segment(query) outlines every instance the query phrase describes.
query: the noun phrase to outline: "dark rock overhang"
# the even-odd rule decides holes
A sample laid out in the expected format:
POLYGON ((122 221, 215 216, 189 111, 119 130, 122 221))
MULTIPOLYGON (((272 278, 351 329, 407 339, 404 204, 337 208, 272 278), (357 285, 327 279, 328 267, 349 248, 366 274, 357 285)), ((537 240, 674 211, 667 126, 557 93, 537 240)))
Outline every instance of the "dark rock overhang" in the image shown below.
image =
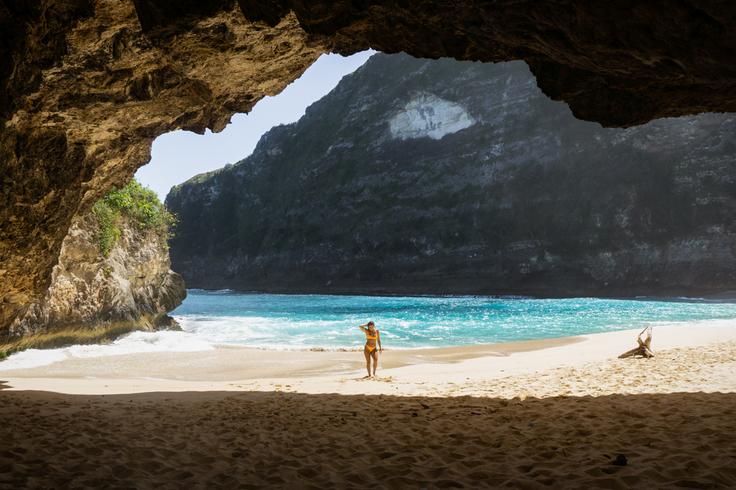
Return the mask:
POLYGON ((125 181, 150 158, 150 145, 157 135, 179 128, 201 132, 208 128, 221 131, 233 113, 248 111, 263 96, 278 93, 324 52, 353 53, 367 48, 433 58, 448 56, 465 60, 496 61, 522 59, 529 64, 541 89, 550 97, 567 102, 576 116, 610 126, 636 125, 657 118, 711 111, 736 111, 736 3, 717 1, 640 2, 575 0, 526 2, 510 1, 363 1, 147 0, 0 0, 0 166, 0 335, 16 314, 43 294, 72 218, 111 186, 125 181))

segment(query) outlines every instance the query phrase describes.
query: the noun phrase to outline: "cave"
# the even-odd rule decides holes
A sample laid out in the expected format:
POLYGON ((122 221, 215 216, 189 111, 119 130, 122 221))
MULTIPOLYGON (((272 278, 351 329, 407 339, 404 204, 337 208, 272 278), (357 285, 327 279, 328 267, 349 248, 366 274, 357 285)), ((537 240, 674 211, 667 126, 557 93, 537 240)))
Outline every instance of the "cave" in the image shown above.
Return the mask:
POLYGON ((0 116, 4 124, 0 136, 0 197, 0 336, 5 335, 9 324, 45 291, 72 219, 113 186, 124 183, 149 160, 152 141, 162 133, 176 129, 221 131, 234 113, 248 112, 261 97, 277 94, 326 51, 348 55, 369 48, 388 53, 405 52, 416 57, 485 61, 526 60, 544 94, 567 103, 576 117, 611 127, 628 127, 659 118, 707 112, 736 112, 736 68, 734 64, 736 5, 716 1, 636 2, 539 1, 534 3, 430 0, 410 3, 385 0, 324 2, 228 0, 0 0, 0 116))

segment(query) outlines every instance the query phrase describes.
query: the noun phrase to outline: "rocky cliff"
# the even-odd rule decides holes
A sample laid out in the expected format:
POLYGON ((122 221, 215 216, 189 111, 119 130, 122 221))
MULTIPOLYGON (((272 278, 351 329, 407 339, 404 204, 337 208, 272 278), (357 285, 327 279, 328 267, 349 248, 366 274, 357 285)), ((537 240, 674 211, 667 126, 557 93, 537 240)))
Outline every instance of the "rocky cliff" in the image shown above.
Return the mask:
POLYGON ((628 129, 610 129, 575 119, 566 105, 545 98, 524 62, 486 64, 446 60, 417 60, 405 55, 376 55, 316 104, 296 124, 275 127, 263 137, 251 157, 219 171, 197 177, 172 189, 165 203, 180 219, 177 235, 171 242, 172 267, 182 274, 190 287, 293 291, 451 293, 502 293, 556 295, 710 294, 736 287, 736 116, 710 114, 663 120, 628 129))
POLYGON ((168 225, 166 214, 154 194, 134 182, 108 195, 94 206, 92 211, 76 218, 62 245, 59 263, 53 269, 51 285, 42 301, 31 305, 24 316, 18 318, 11 325, 8 341, 40 335, 42 342, 57 343, 55 339, 66 337, 70 341, 95 340, 133 330, 149 330, 176 327, 175 321, 166 314, 177 307, 185 297, 186 291, 181 276, 171 271, 167 245, 168 225))

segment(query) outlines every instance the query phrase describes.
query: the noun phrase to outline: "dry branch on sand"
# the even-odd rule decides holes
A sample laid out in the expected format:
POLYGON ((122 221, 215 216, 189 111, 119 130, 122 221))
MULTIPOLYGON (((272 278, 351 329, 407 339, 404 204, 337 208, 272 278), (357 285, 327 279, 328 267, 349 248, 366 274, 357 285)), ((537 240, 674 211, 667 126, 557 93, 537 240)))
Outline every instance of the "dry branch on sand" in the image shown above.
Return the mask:
POLYGON ((620 355, 619 358, 626 358, 640 356, 647 358, 655 357, 651 349, 652 333, 653 327, 650 325, 640 332, 637 338, 638 347, 630 350, 620 355), (642 341, 642 335, 646 332, 647 334, 646 338, 642 341))

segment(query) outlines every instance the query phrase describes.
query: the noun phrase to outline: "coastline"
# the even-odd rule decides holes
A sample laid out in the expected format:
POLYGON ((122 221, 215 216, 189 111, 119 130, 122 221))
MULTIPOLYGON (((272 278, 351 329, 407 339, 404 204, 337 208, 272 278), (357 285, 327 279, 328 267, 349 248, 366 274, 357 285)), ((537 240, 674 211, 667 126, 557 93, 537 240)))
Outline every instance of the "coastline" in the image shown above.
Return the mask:
MULTIPOLYGON (((655 326, 653 349, 666 354, 650 360, 616 360, 618 355, 634 346, 638 330, 626 330, 572 337, 494 344, 426 349, 386 350, 381 356, 377 380, 363 380, 364 364, 362 353, 354 351, 282 351, 221 345, 210 351, 141 353, 99 357, 66 359, 49 365, 24 369, 0 371, 0 379, 8 382, 8 389, 52 391, 73 394, 106 394, 160 391, 289 391, 305 393, 377 394, 451 396, 459 394, 472 394, 476 396, 498 396, 491 385, 502 379, 554 373, 558 369, 581 369, 591 366, 609 369, 637 367, 657 368, 672 351, 686 357, 705 347, 728 351, 736 340, 736 320, 711 320, 691 323, 655 326)), ((549 387, 539 386, 545 394, 562 393, 564 383, 557 379, 549 387)), ((511 384, 518 387, 516 396, 523 392, 535 397, 534 389, 523 388, 526 381, 517 380, 511 384)), ((591 394, 599 390, 593 378, 586 383, 591 394)), ((736 376, 731 377, 736 392, 736 376)), ((707 391, 708 383, 701 388, 707 391)))

